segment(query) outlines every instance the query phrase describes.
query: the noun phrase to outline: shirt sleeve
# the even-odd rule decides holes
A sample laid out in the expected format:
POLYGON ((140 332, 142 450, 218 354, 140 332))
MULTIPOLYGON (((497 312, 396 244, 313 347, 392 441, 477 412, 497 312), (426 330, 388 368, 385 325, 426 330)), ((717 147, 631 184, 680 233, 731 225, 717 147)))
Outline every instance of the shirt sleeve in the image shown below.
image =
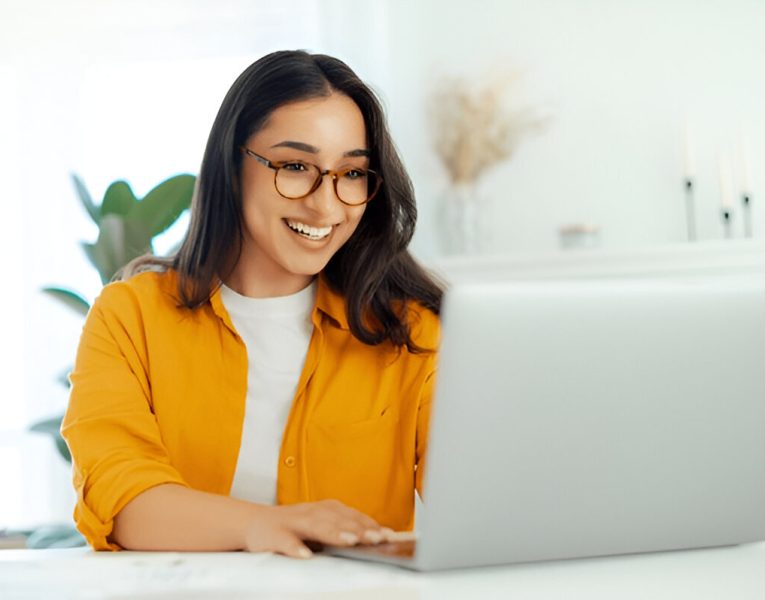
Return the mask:
POLYGON ((421 499, 423 498, 423 482, 425 467, 425 462, 428 443, 428 438, 431 408, 436 375, 436 371, 432 370, 428 375, 424 383, 419 408, 418 407, 416 442, 416 456, 415 487, 421 499))
POLYGON ((77 495, 74 517, 77 527, 95 550, 121 550, 120 546, 107 539, 113 528, 113 519, 128 502, 147 489, 165 483, 174 483, 187 486, 180 474, 171 464, 167 451, 163 444, 151 401, 151 388, 148 375, 144 325, 135 293, 122 282, 107 285, 90 310, 83 329, 71 378, 72 384, 69 401, 61 432, 69 447, 72 457, 74 485, 77 495))

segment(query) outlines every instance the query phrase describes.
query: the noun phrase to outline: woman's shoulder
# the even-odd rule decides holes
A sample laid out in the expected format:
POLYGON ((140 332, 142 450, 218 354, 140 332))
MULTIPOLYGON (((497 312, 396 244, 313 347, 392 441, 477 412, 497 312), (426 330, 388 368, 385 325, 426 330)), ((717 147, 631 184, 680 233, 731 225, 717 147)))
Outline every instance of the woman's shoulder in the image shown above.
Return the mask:
POLYGON ((128 279, 111 282, 102 289, 96 303, 101 309, 108 311, 112 310, 117 311, 133 308, 144 309, 169 305, 178 306, 177 290, 178 278, 177 272, 172 269, 144 271, 134 275, 128 279))

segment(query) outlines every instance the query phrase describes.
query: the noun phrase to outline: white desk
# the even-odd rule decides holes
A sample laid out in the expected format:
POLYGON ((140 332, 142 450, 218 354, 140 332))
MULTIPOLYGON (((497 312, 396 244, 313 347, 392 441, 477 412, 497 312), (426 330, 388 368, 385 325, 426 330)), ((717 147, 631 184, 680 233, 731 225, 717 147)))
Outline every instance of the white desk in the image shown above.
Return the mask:
POLYGON ((565 561, 420 574, 384 565, 372 564, 319 555, 305 562, 274 555, 237 553, 97 553, 84 549, 58 550, 0 550, 0 596, 3 600, 28 599, 84 599, 133 600, 264 599, 298 600, 311 598, 353 600, 394 598, 398 600, 448 600, 454 598, 539 600, 543 599, 674 600, 762 600, 765 596, 765 542, 726 548, 565 561))

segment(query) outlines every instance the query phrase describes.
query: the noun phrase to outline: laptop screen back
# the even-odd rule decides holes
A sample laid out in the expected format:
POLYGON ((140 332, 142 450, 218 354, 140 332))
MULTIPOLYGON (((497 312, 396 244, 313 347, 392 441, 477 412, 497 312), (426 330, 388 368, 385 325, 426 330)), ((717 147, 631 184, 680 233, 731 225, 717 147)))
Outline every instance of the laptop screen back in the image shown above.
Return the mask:
POLYGON ((426 569, 733 544, 765 538, 765 292, 765 283, 571 281, 551 283, 458 284, 447 294, 443 314, 443 335, 425 484, 424 508, 418 517, 418 559, 426 569))

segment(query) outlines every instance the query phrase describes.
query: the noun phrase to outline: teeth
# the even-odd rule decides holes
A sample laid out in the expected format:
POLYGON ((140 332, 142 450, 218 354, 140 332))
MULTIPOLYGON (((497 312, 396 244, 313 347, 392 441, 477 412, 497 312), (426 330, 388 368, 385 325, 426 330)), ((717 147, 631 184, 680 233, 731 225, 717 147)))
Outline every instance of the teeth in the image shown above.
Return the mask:
POLYGON ((317 228, 295 221, 287 220, 289 227, 310 238, 315 239, 320 239, 327 236, 331 231, 333 227, 317 228))

